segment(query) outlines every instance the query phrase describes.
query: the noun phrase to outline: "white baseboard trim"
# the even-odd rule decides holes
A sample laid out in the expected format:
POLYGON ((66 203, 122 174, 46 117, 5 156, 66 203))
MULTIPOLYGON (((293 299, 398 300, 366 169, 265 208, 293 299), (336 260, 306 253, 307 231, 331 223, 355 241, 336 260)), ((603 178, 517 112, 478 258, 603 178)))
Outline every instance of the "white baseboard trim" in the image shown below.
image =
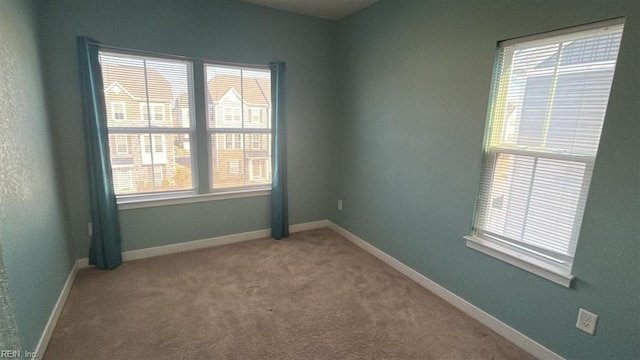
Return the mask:
MULTIPOLYGON (((146 258, 194 250, 217 246, 265 238, 271 236, 271 229, 264 229, 254 231, 190 241, 166 245, 122 252, 123 261, 129 261, 146 258)), ((329 220, 316 221, 291 225, 289 227, 291 233, 293 233, 326 227, 329 227, 329 220)), ((79 260, 81 268, 89 266, 87 257, 79 260)))
POLYGON ((128 261, 164 255, 182 252, 235 243, 264 238, 270 236, 270 230, 268 229, 254 231, 211 238, 191 241, 136 250, 127 251, 122 253, 123 261, 128 261))
MULTIPOLYGON (((128 261, 158 256, 187 251, 217 246, 258 239, 269 237, 271 234, 270 228, 254 231, 186 242, 123 252, 123 261, 128 261)), ((70 291, 77 273, 79 269, 90 267, 88 263, 88 258, 83 258, 77 260, 74 264, 45 327, 42 335, 35 351, 38 360, 42 358, 70 291)), ((326 220, 317 221, 290 225, 290 232, 293 233, 315 229, 329 227, 330 222, 326 220)))
POLYGON ((39 341, 35 349, 35 359, 41 360, 43 356, 61 313, 66 302, 77 273, 80 268, 84 267, 82 261, 78 260, 74 264, 69 273, 66 281, 52 311, 39 341))
POLYGON ((515 344, 527 352, 539 359, 562 360, 562 357, 509 326, 501 321, 443 287, 362 239, 338 225, 329 221, 328 227, 356 245, 382 261, 415 282, 446 301, 492 330, 515 344))
MULTIPOLYGON (((555 353, 453 293, 355 235, 338 225, 328 220, 321 220, 312 222, 290 225, 290 232, 292 233, 328 227, 412 280, 435 294, 537 358, 546 359, 562 360, 563 358, 555 353)), ((270 237, 270 229, 265 229, 248 232, 150 248, 123 252, 123 260, 127 261, 205 248, 270 237)), ((41 359, 47 346, 79 269, 89 267, 87 257, 76 261, 70 272, 63 288, 36 348, 37 359, 41 359)))
POLYGON ((310 230, 322 228, 329 227, 331 221, 327 220, 318 220, 320 221, 316 221, 310 222, 297 224, 289 226, 290 232, 290 233, 294 233, 299 232, 310 230))

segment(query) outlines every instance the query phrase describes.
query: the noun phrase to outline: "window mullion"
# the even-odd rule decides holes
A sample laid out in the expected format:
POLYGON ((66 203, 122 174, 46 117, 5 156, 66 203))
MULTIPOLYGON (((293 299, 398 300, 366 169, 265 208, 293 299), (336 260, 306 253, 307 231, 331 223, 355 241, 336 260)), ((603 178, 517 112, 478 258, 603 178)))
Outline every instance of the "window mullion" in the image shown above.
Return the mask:
POLYGON ((211 184, 209 176, 210 172, 210 164, 208 160, 211 156, 211 148, 210 144, 211 140, 207 128, 207 99, 208 93, 206 87, 206 83, 204 65, 201 60, 193 60, 193 85, 196 129, 195 133, 196 139, 196 147, 195 152, 197 167, 197 182, 198 193, 202 194, 210 192, 211 184))
MULTIPOLYGON (((248 160, 246 152, 246 133, 242 132, 239 136, 240 136, 241 146, 243 156, 242 167, 242 182, 243 186, 247 186, 247 176, 248 160)), ((245 111, 244 112, 245 102, 244 75, 244 70, 240 69, 240 95, 241 99, 240 104, 240 111, 241 127, 244 131, 245 127, 245 121, 244 117, 245 111)))
POLYGON ((150 101, 149 95, 148 78, 146 59, 143 59, 143 68, 145 92, 146 102, 147 103, 142 106, 146 106, 147 110, 147 125, 150 129, 151 127, 151 121, 150 123, 151 115, 149 100, 150 101))

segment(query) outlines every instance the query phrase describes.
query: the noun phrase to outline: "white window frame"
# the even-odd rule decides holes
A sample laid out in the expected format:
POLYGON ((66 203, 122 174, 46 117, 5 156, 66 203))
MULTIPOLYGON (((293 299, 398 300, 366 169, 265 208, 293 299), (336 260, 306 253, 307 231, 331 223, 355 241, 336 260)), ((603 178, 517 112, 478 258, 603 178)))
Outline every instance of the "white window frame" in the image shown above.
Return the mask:
POLYGON ((253 133, 252 132, 250 142, 251 140, 251 149, 255 150, 259 150, 262 149, 262 134, 258 133, 253 133), (257 137, 257 141, 256 139, 257 137))
MULTIPOLYGON (((139 189, 131 193, 123 193, 116 195, 119 209, 131 209, 258 196, 267 196, 271 194, 270 185, 256 186, 230 187, 222 189, 214 189, 212 185, 213 167, 217 169, 220 163, 220 154, 211 152, 211 143, 214 139, 211 134, 237 133, 244 134, 255 130, 245 131, 243 124, 245 106, 240 98, 239 105, 233 104, 230 117, 233 123, 222 124, 226 128, 219 128, 213 131, 209 128, 207 112, 207 87, 201 89, 193 88, 196 83, 207 84, 208 80, 197 68, 202 60, 182 56, 162 55, 132 50, 120 51, 113 48, 99 48, 99 56, 112 58, 121 57, 125 58, 130 57, 136 61, 140 60, 146 68, 147 62, 158 61, 175 61, 187 64, 188 96, 187 103, 183 104, 189 109, 182 108, 180 127, 162 126, 173 120, 172 106, 174 99, 166 102, 153 102, 154 99, 145 99, 146 94, 140 95, 136 98, 127 92, 139 105, 140 113, 139 118, 146 120, 122 124, 111 122, 107 123, 109 135, 124 134, 129 136, 129 152, 134 152, 132 182, 136 185, 135 166, 141 166, 142 160, 137 157, 145 154, 154 155, 154 165, 162 165, 162 156, 158 160, 158 155, 167 153, 168 148, 173 155, 172 147, 164 141, 162 153, 144 152, 145 140, 139 135, 148 134, 164 134, 172 139, 174 134, 185 134, 189 136, 189 147, 191 159, 191 176, 192 188, 181 190, 139 189), (199 142, 208 142, 209 151, 196 151, 199 142), (131 142, 136 136, 139 140, 131 142), (185 115, 191 118, 185 120, 185 115), (195 129, 208 129, 198 131, 195 129)), ((248 69, 242 65, 217 64, 208 61, 205 65, 211 65, 264 72, 268 77, 271 66, 252 66, 248 69)), ((236 135, 231 150, 245 151, 243 135, 236 135)), ((105 110, 113 116, 111 102, 105 91, 105 110)), ((271 134, 271 126, 258 131, 271 134)), ((224 109, 217 106, 215 115, 219 115, 224 109)), ((153 136, 148 141, 153 150, 153 136)), ((112 165, 113 170, 123 165, 112 165)), ((239 169, 244 176, 246 171, 239 169)), ((122 86, 118 85, 121 89, 126 91, 122 86)))
POLYGON ((225 123, 230 123, 234 124, 239 123, 242 121, 242 108, 239 106, 225 106, 223 109, 223 118, 225 123))
POLYGON ((150 133, 140 134, 141 160, 143 165, 151 165, 152 163, 156 165, 162 165, 167 163, 167 154, 166 137, 164 134, 150 133), (147 144, 147 138, 151 138, 150 144, 147 144), (151 151, 147 151, 146 146, 149 145, 151 151), (160 147, 161 151, 158 151, 158 144, 160 147), (153 158, 151 153, 151 152, 153 152, 153 158))
POLYGON ((225 150, 241 150, 245 147, 243 147, 242 134, 234 133, 223 133, 225 134, 221 134, 222 142, 223 146, 221 147, 225 150), (230 138, 230 140, 227 140, 228 135, 230 138))
POLYGON ((262 182, 270 180, 269 158, 249 158, 249 166, 250 180, 257 182, 262 182), (260 171, 256 174, 256 168, 260 171), (254 166, 256 162, 259 166, 254 166), (262 169, 265 169, 263 174, 262 169))
POLYGON ((112 119, 117 122, 127 121, 126 110, 126 105, 124 102, 120 102, 116 101, 117 102, 111 102, 111 107, 112 119), (122 115, 122 119, 118 119, 116 115, 119 113, 123 114, 122 115), (115 107, 120 106, 121 106, 120 112, 117 108, 115 107))
POLYGON ((181 123, 182 127, 187 128, 189 128, 191 125, 191 119, 189 114, 190 112, 188 108, 182 108, 181 111, 181 123))
POLYGON ((150 103, 144 102, 139 103, 140 109, 140 117, 141 121, 147 121, 144 115, 148 114, 149 121, 152 123, 161 123, 166 122, 165 103, 149 102, 150 103), (158 119, 158 113, 162 115, 158 119))
MULTIPOLYGON (((472 234, 465 237, 467 246, 535 274, 566 287, 570 287, 575 277, 571 274, 573 256, 545 250, 478 228, 474 226, 472 234)), ((582 216, 596 154, 589 154, 554 152, 544 148, 529 148, 518 146, 495 145, 487 143, 485 150, 485 161, 483 170, 490 181, 494 181, 496 162, 500 155, 511 155, 533 159, 531 184, 536 178, 536 167, 539 159, 568 162, 584 166, 579 208, 575 212, 573 220, 573 231, 568 253, 573 254, 578 241, 577 237, 582 221, 582 216)), ((560 36, 586 31, 598 31, 598 35, 622 30, 611 30, 612 26, 619 27, 624 24, 623 18, 614 20, 517 39, 510 40, 500 43, 501 48, 526 42, 530 44, 535 41, 545 45, 557 43, 560 36)), ((550 69, 532 69, 531 77, 552 75, 554 84, 562 74, 575 72, 600 71, 604 68, 614 69, 616 60, 574 65, 567 65, 550 69)), ((507 126, 500 120, 492 120, 492 111, 488 112, 487 126, 507 126)), ((495 90, 505 80, 497 76, 492 85, 495 90)), ((479 203, 476 212, 476 221, 484 216, 479 203)), ((506 77, 510 75, 510 64, 504 63, 506 77)), ((487 128, 484 142, 495 132, 487 128)), ((499 101, 497 95, 493 95, 494 108, 499 101)), ((546 141, 546 131, 541 140, 546 141)), ((478 198, 489 195, 480 193, 478 198)), ((508 56, 505 62, 511 62, 508 56)), ((525 218, 529 211, 525 210, 525 218)), ((501 127, 503 135, 505 129, 501 127)))
MULTIPOLYGON (((249 103, 242 97, 243 89, 236 89, 232 87, 228 89, 223 89, 224 93, 221 100, 213 105, 213 109, 209 107, 208 117, 217 116, 213 119, 207 118, 207 127, 210 135, 209 140, 215 143, 210 144, 210 150, 215 161, 211 161, 211 167, 218 170, 219 160, 222 156, 220 151, 229 150, 243 151, 244 166, 242 184, 234 184, 230 187, 226 178, 216 179, 216 171, 209 171, 211 192, 224 192, 234 189, 238 191, 250 190, 255 191, 270 189, 270 167, 267 168, 267 179, 263 181, 253 181, 248 169, 252 160, 257 156, 272 159, 271 143, 264 144, 262 135, 268 135, 272 133, 271 118, 268 111, 271 107, 271 103, 264 105, 249 103), (227 141, 228 134, 235 134, 232 141, 227 141), (253 141, 257 135, 260 142, 253 141)), ((207 78, 214 78, 215 73, 209 74, 209 69, 214 68, 214 72, 220 70, 220 74, 227 76, 231 73, 236 73, 240 76, 244 76, 243 72, 253 72, 267 70, 261 68, 205 63, 205 73, 207 78)), ((255 82, 260 86, 260 81, 255 82)))
POLYGON ((232 159, 228 161, 229 173, 230 174, 235 175, 240 174, 240 161, 236 159, 232 159))
POLYGON ((114 143, 117 156, 118 155, 125 155, 129 154, 128 136, 125 134, 115 134, 114 137, 114 143), (120 151, 120 145, 124 145, 125 151, 120 151), (120 141, 123 141, 123 143, 119 144, 120 141))
POLYGON ((254 124, 258 124, 261 123, 262 117, 262 112, 260 108, 251 108, 250 111, 250 123, 254 124))

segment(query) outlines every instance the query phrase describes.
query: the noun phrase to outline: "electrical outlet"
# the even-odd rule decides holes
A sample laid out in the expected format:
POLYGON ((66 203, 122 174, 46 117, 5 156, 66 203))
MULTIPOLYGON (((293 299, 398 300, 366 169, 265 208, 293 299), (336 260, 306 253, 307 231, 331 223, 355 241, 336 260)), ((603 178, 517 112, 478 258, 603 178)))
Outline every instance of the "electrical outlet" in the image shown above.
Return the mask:
POLYGON ((578 319, 576 325, 577 328, 589 334, 594 335, 595 333, 597 323, 598 319, 598 315, 592 313, 583 309, 579 309, 578 319))
POLYGON ((338 210, 340 210, 341 211, 343 207, 343 203, 342 200, 338 200, 337 205, 338 210))
POLYGON ((91 236, 92 236, 93 232, 93 225, 90 221, 87 225, 88 231, 88 235, 91 236))

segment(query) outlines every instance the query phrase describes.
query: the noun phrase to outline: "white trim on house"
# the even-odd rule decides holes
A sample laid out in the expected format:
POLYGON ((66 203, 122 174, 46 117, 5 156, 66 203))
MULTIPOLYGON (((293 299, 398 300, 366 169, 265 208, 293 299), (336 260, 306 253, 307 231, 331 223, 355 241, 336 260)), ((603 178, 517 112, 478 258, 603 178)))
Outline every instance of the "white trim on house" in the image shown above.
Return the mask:
POLYGON ((139 102, 140 110, 140 121, 149 121, 152 123, 162 123, 166 122, 165 104, 157 102, 139 102), (161 114, 161 116, 157 115, 161 114))
POLYGON ((242 134, 236 133, 218 133, 221 134, 223 139, 222 144, 222 150, 243 150, 244 148, 243 143, 242 134))
POLYGON ((118 87, 117 88, 125 92, 132 100, 136 100, 136 98, 124 87, 123 87, 119 82, 115 81, 105 90, 105 94, 112 91, 117 94, 121 91, 114 91, 114 88, 118 87))
POLYGON ((144 133, 140 134, 140 138, 141 160, 143 165, 163 165, 167 163, 167 150, 165 134, 159 134, 154 132, 152 133, 144 133), (158 145, 160 145, 160 151, 158 151, 158 145), (147 145, 149 146, 148 151, 147 150, 147 145))
POLYGON ((128 135, 124 134, 114 134, 114 139, 115 151, 117 155, 125 155, 129 154, 128 135), (125 150, 124 151, 120 151, 120 145, 124 145, 125 150))
POLYGON ((111 101, 111 106, 112 118, 114 122, 120 122, 125 121, 127 120, 126 111, 126 105, 124 102, 114 101, 112 103, 111 101), (122 118, 120 119, 116 118, 116 113, 122 113, 122 118), (116 111, 116 106, 121 106, 120 111, 116 111))

